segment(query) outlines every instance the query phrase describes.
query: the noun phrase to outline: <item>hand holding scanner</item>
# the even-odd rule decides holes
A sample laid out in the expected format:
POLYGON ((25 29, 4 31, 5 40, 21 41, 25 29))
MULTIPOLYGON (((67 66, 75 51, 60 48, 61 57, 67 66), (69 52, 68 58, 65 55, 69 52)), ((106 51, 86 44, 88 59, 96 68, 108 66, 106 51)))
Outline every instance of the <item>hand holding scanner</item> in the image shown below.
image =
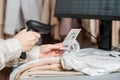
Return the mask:
MULTIPOLYGON (((28 20, 26 23, 27 26, 26 26, 29 32, 29 30, 31 30, 37 32, 41 34, 47 34, 51 32, 51 26, 48 25, 34 20, 28 20)), ((20 57, 20 58, 25 59, 26 59, 26 54, 24 53, 22 53, 20 57)))

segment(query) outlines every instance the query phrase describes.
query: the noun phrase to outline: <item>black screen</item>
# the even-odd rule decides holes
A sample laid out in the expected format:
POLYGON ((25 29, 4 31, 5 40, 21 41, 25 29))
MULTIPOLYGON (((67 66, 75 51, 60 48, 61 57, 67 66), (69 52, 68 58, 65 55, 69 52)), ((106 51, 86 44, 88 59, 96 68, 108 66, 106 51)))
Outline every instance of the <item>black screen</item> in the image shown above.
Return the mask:
POLYGON ((99 19, 100 21, 100 36, 98 42, 98 46, 100 49, 111 50, 112 44, 111 40, 112 38, 112 20, 120 20, 120 0, 56 0, 55 16, 60 17, 69 17, 73 18, 88 19, 99 19))
POLYGON ((90 19, 88 18, 93 19, 97 19, 112 20, 120 20, 120 0, 56 0, 56 6, 55 15, 59 17, 75 17, 90 19))

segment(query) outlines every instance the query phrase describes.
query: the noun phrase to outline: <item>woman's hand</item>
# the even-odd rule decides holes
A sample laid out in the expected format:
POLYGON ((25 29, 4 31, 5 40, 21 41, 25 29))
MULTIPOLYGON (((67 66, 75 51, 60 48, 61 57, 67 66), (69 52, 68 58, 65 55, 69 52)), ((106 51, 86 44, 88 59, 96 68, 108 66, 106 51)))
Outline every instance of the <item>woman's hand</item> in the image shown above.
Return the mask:
POLYGON ((33 49, 33 47, 38 41, 40 37, 40 34, 33 31, 28 31, 25 29, 19 32, 19 33, 14 36, 14 38, 15 38, 20 42, 22 49, 23 52, 29 51, 32 47, 33 49))
POLYGON ((58 44, 53 44, 41 45, 40 48, 40 58, 51 57, 56 57, 62 55, 63 51, 61 50, 62 44, 63 43, 56 43, 58 44))

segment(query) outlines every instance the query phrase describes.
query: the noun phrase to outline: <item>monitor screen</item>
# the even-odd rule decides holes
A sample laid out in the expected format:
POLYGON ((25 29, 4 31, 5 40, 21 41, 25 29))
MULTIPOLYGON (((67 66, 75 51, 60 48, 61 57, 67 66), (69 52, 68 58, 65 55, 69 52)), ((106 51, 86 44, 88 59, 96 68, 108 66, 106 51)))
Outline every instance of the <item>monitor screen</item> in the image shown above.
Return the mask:
POLYGON ((82 18, 89 19, 99 19, 103 20, 101 19, 108 20, 120 20, 120 0, 56 0, 56 3, 55 16, 60 17, 75 17, 80 18, 84 19, 82 18))

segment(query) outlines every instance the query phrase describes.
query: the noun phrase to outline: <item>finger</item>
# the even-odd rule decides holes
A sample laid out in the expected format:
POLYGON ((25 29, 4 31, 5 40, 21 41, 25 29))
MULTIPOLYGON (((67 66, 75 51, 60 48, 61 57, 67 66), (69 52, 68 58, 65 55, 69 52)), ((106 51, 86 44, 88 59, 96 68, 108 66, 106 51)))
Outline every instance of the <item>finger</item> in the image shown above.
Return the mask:
POLYGON ((40 37, 40 33, 39 35, 38 33, 31 31, 26 32, 30 35, 32 36, 29 36, 31 40, 34 40, 35 42, 39 42, 38 41, 40 37))
POLYGON ((60 48, 62 47, 62 43, 56 43, 58 44, 53 44, 56 46, 60 48))
POLYGON ((55 53, 58 54, 62 54, 64 52, 61 50, 56 50, 55 53))
POLYGON ((27 32, 27 29, 24 29, 19 32, 27 32))
POLYGON ((50 56, 51 57, 55 57, 55 53, 56 52, 52 51, 48 53, 50 56))
POLYGON ((32 37, 31 35, 31 40, 33 40, 36 44, 39 40, 39 38, 34 35, 32 37))
POLYGON ((50 45, 52 44, 48 45, 52 48, 50 49, 59 49, 63 46, 59 43, 55 44, 50 45))
POLYGON ((57 44, 53 44, 56 45, 61 46, 63 44, 61 43, 55 43, 57 44))
POLYGON ((35 32, 32 33, 36 36, 34 37, 40 38, 41 36, 39 33, 35 32))
POLYGON ((37 37, 35 40, 36 44, 39 40, 37 37))
POLYGON ((56 50, 61 48, 61 47, 54 45, 53 44, 50 48, 53 50, 56 50))
POLYGON ((60 51, 59 53, 55 53, 55 55, 53 56, 57 57, 62 55, 62 53, 60 51))

